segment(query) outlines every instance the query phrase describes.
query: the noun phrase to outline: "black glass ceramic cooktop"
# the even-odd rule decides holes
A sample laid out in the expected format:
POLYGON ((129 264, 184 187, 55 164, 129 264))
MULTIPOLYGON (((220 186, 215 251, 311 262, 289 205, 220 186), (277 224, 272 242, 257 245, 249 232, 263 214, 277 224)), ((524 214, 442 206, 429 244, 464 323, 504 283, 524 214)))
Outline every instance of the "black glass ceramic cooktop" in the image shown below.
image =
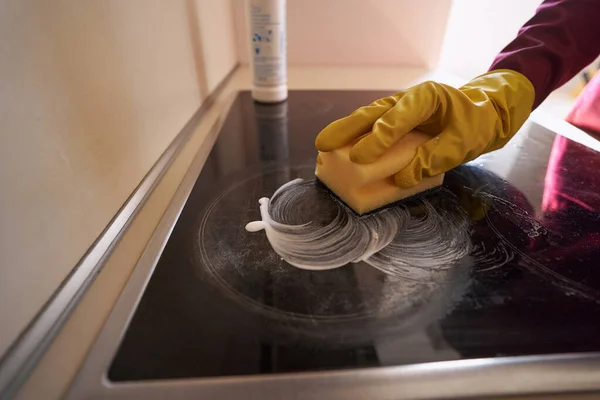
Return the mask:
MULTIPOLYGON (((329 193, 314 180, 315 151, 313 145, 316 134, 331 121, 387 93, 368 91, 291 91, 288 102, 275 105, 256 105, 246 91, 239 94, 170 237, 108 372, 111 381, 230 376, 385 366, 445 360, 501 356, 600 351, 600 153, 534 124, 527 124, 505 149, 482 157, 445 175, 444 188, 423 198, 437 210, 466 219, 471 249, 436 278, 397 279, 361 262, 325 271, 306 271, 288 265, 271 248, 263 232, 249 233, 243 228, 248 222, 260 219, 258 198, 271 196, 279 186, 297 177, 304 178, 312 193, 297 202, 305 220, 328 219, 329 193)), ((428 217, 418 198, 405 205, 416 218, 428 217)))

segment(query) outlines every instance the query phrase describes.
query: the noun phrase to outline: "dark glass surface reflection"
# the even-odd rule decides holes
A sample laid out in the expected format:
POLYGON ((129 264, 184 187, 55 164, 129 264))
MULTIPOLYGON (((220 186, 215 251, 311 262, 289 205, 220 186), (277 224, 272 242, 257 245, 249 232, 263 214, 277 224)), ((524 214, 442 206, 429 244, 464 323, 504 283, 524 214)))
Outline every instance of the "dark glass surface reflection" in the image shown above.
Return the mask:
MULTIPOLYGON (((247 222, 259 219, 258 198, 270 195, 281 185, 297 177, 312 179, 316 153, 312 144, 317 133, 331 121, 387 93, 362 91, 291 91, 288 102, 276 105, 253 104, 248 92, 239 94, 175 227, 108 372, 112 381, 226 376, 393 365, 454 359, 534 354, 600 351, 600 153, 529 122, 503 150, 486 155, 445 175, 444 190, 426 195, 433 205, 466 212, 471 221, 470 235, 475 250, 441 280, 414 286, 391 278, 361 263, 323 272, 302 271, 284 263, 270 248, 263 232, 250 234, 243 229, 247 222)), ((326 216, 329 198, 325 190, 317 185, 302 208, 316 216, 326 216)))

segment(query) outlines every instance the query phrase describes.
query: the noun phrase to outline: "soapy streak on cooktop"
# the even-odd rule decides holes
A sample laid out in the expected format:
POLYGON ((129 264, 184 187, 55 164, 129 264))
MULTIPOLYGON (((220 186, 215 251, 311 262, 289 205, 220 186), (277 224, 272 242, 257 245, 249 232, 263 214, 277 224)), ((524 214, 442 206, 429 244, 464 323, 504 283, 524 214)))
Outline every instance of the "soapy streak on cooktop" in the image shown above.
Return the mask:
POLYGON ((291 91, 288 102, 276 105, 253 104, 248 92, 241 93, 235 101, 215 145, 178 220, 107 375, 111 381, 226 376, 408 364, 418 362, 513 355, 600 351, 600 235, 598 175, 600 156, 596 152, 533 124, 526 126, 507 147, 448 173, 443 188, 402 205, 406 243, 395 248, 397 254, 416 254, 429 268, 402 265, 404 275, 396 276, 362 262, 324 271, 306 271, 289 265, 274 252, 263 232, 249 233, 243 228, 248 222, 260 220, 258 199, 271 196, 280 186, 296 178, 305 179, 286 200, 274 218, 293 224, 310 222, 316 226, 328 225, 342 208, 314 178, 314 136, 329 122, 387 93, 359 91, 291 91), (435 257, 457 245, 467 246, 458 258, 435 257), (424 246, 417 233, 440 237, 438 243, 424 246), (449 238, 445 221, 458 221, 460 227, 449 238))

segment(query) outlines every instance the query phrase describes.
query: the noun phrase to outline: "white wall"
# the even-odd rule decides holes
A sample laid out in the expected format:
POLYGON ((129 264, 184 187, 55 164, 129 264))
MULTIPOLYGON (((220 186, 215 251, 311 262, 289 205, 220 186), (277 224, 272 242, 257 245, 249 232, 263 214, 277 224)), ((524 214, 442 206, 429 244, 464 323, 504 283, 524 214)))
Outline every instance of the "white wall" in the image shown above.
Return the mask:
POLYGON ((537 7, 541 4, 542 0, 453 0, 444 37, 439 63, 439 67, 445 71, 469 79, 487 71, 496 55, 516 36, 520 27, 533 16, 537 7))
POLYGON ((95 0, 83 1, 7 0, 0 3, 0 356, 48 299, 121 206, 166 147, 202 102, 236 63, 231 2, 217 0, 95 0), (218 46, 211 34, 219 34, 218 46))
MULTIPOLYGON (((288 62, 293 65, 392 66, 432 67, 437 64, 451 0, 287 0, 287 14, 288 62)), ((244 8, 244 0, 233 0, 236 29, 238 58, 244 63, 248 63, 248 46, 244 8)))

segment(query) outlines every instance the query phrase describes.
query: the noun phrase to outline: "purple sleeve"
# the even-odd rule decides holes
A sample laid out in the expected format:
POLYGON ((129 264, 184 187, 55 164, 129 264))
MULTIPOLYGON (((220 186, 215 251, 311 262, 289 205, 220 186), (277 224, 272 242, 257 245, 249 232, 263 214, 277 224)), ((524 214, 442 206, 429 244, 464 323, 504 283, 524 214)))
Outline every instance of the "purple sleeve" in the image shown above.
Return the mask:
POLYGON ((535 86, 535 96, 534 109, 553 91, 565 83, 593 61, 600 53, 600 0, 546 0, 541 4, 536 13, 520 30, 518 35, 495 59, 489 70, 509 69, 519 72, 527 77, 535 86))

